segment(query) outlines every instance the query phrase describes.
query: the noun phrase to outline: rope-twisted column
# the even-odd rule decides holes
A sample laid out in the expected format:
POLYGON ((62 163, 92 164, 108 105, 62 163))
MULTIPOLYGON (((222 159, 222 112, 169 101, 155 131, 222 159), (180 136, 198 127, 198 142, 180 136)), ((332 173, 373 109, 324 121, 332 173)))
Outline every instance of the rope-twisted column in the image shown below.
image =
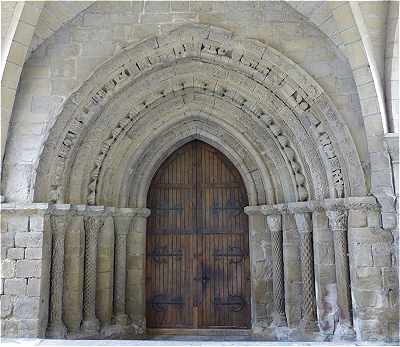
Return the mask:
POLYGON ((46 334, 48 337, 59 338, 63 338, 66 333, 66 328, 62 319, 63 302, 64 270, 64 250, 65 232, 67 221, 67 216, 51 216, 50 221, 52 233, 52 255, 51 270, 50 293, 50 306, 49 323, 46 334))
POLYGON ((273 324, 277 326, 286 326, 287 324, 285 309, 284 279, 283 260, 283 246, 282 223, 282 216, 277 214, 267 216, 267 223, 271 233, 272 258, 273 266, 273 284, 274 312, 273 324))
POLYGON ((341 336, 347 336, 352 337, 354 334, 352 322, 351 301, 348 254, 347 233, 347 223, 348 215, 346 209, 335 209, 333 210, 328 210, 327 214, 329 222, 329 227, 333 234, 336 277, 337 289, 337 297, 339 309, 339 325, 335 333, 341 336))
POLYGON ((126 274, 127 270, 126 266, 127 254, 127 235, 130 229, 132 218, 131 216, 114 216, 115 228, 115 237, 116 241, 115 248, 115 264, 114 307, 114 311, 116 323, 125 326, 128 322, 128 316, 126 313, 126 288, 127 278, 126 274))
POLYGON ((300 235, 301 270, 303 286, 303 307, 302 328, 306 331, 313 331, 318 329, 317 316, 316 302, 315 289, 314 268, 313 246, 312 235, 311 213, 307 212, 302 213, 295 213, 295 218, 298 231, 300 235))
POLYGON ((102 216, 90 216, 84 218, 85 232, 85 254, 84 277, 83 314, 82 330, 88 334, 97 333, 99 329, 99 322, 96 317, 95 306, 96 301, 97 261, 97 252, 98 234, 104 223, 102 216))

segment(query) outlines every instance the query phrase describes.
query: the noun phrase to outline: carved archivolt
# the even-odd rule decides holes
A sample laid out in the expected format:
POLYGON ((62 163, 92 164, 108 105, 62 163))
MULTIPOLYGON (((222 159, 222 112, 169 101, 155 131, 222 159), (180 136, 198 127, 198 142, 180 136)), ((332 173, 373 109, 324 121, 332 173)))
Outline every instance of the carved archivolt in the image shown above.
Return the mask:
POLYGON ((218 28, 200 25, 182 26, 168 35, 149 39, 140 44, 126 49, 106 63, 73 95, 66 101, 64 108, 49 136, 48 143, 55 145, 44 150, 39 166, 36 191, 36 198, 57 202, 64 201, 67 182, 78 151, 89 131, 96 124, 106 105, 119 98, 128 87, 134 86, 136 91, 127 102, 130 107, 114 124, 95 152, 94 164, 89 174, 90 178, 86 187, 87 195, 85 203, 95 204, 98 179, 105 159, 115 143, 120 142, 134 124, 150 111, 172 97, 180 95, 183 103, 191 102, 193 95, 206 95, 213 98, 216 105, 220 99, 233 105, 246 115, 240 126, 246 125, 250 118, 258 119, 266 124, 259 128, 273 138, 293 178, 293 184, 297 192, 297 200, 302 201, 315 197, 315 191, 324 192, 323 183, 310 182, 307 177, 312 177, 312 162, 320 160, 329 186, 331 198, 365 194, 365 186, 361 166, 349 133, 329 99, 315 81, 295 64, 273 49, 253 40, 236 39, 232 33, 218 28), (178 71, 187 62, 195 62, 201 67, 199 71, 178 71), (319 152, 313 157, 301 143, 317 147, 319 152), (207 78, 202 78, 202 71, 206 71, 207 78))

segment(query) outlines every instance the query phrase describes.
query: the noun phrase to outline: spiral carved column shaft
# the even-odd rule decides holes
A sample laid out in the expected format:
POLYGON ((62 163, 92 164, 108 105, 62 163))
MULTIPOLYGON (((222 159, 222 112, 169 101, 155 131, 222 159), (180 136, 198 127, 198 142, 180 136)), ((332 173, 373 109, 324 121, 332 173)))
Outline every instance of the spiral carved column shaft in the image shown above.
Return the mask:
POLYGON ((90 333, 96 333, 99 328, 99 322, 96 317, 95 307, 96 299, 96 286, 97 252, 98 234, 104 222, 101 217, 90 216, 84 219, 85 231, 85 262, 84 287, 83 310, 83 320, 82 327, 85 332, 90 333))
POLYGON ((128 234, 131 222, 131 217, 127 216, 114 216, 116 236, 115 257, 115 281, 114 310, 116 322, 122 325, 126 325, 128 321, 128 317, 126 313, 126 274, 127 244, 127 234, 128 234))
POLYGON ((271 233, 272 254, 273 268, 273 289, 274 305, 275 315, 273 323, 278 326, 286 326, 287 324, 285 309, 284 279, 283 262, 283 246, 282 223, 282 219, 281 215, 269 215, 267 218, 267 223, 271 233))
POLYGON ((339 320, 340 330, 347 330, 347 333, 351 333, 352 327, 351 299, 350 286, 348 254, 347 239, 347 211, 343 209, 337 209, 335 210, 327 211, 330 229, 333 233, 336 276, 337 290, 337 297, 339 309, 339 320))
POLYGON ((47 337, 63 338, 66 333, 66 329, 62 317, 63 304, 64 268, 64 252, 65 230, 67 222, 67 216, 51 216, 50 223, 51 221, 52 237, 52 254, 50 290, 50 306, 49 325, 47 329, 47 337))
POLYGON ((295 216, 297 226, 300 238, 301 271, 303 286, 303 312, 302 325, 303 329, 308 331, 317 329, 317 314, 315 294, 314 265, 313 248, 312 234, 311 213, 296 213, 295 216))

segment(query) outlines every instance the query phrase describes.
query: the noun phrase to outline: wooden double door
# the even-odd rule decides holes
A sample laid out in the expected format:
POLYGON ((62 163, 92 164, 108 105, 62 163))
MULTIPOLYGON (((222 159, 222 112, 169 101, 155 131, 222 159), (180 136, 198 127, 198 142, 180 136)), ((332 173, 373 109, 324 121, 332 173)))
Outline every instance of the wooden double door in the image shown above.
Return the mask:
POLYGON ((248 219, 244 212, 243 208, 248 205, 247 195, 240 174, 230 161, 220 152, 206 143, 195 140, 176 150, 161 166, 152 181, 148 196, 148 205, 151 211, 147 226, 146 273, 146 320, 148 328, 249 328, 251 319, 250 302, 250 280, 248 219))

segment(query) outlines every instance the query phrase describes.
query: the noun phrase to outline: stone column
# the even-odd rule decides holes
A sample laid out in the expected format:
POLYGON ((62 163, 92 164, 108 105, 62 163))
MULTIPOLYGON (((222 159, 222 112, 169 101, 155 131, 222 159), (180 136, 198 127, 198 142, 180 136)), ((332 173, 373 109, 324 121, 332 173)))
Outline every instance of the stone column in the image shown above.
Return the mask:
POLYGON ((271 233, 272 260, 273 264, 273 286, 274 310, 273 325, 280 326, 286 326, 287 322, 285 312, 284 278, 283 259, 283 247, 282 224, 282 216, 277 214, 267 216, 267 223, 271 233))
POLYGON ((65 232, 67 221, 67 216, 51 216, 50 219, 52 234, 51 270, 50 293, 50 306, 49 323, 46 334, 48 337, 57 338, 64 338, 66 332, 66 328, 62 319, 63 303, 64 270, 64 250, 65 232))
POLYGON ((127 269, 126 265, 127 255, 127 235, 130 229, 132 218, 131 216, 114 216, 115 230, 115 275, 114 298, 114 311, 115 319, 117 324, 123 326, 127 325, 128 321, 128 316, 126 313, 126 289, 127 269))
POLYGON ((300 235, 300 246, 301 266, 301 270, 303 286, 303 307, 302 328, 306 331, 313 331, 318 330, 315 289, 314 268, 313 245, 312 234, 311 213, 307 212, 295 213, 295 218, 298 231, 300 235))
POLYGON ((95 306, 96 300, 96 284, 97 278, 96 274, 97 266, 97 252, 98 234, 104 223, 102 216, 89 216, 84 218, 85 232, 85 255, 84 278, 83 316, 82 329, 85 334, 96 334, 99 330, 99 322, 96 316, 95 306))
POLYGON ((127 288, 128 290, 126 294, 126 310, 132 322, 132 326, 135 334, 140 335, 144 333, 145 329, 145 263, 146 241, 146 224, 147 218, 150 213, 149 209, 144 209, 138 212, 133 218, 133 223, 130 231, 128 235, 127 257, 127 288))
POLYGON ((348 217, 346 209, 335 209, 333 210, 328 210, 327 213, 329 221, 329 228, 333 234, 334 244, 334 252, 336 275, 337 293, 337 297, 339 309, 339 326, 336 328, 335 333, 338 337, 347 337, 351 338, 354 334, 353 329, 352 320, 350 284, 350 276, 348 256, 347 231, 347 221, 348 217))

